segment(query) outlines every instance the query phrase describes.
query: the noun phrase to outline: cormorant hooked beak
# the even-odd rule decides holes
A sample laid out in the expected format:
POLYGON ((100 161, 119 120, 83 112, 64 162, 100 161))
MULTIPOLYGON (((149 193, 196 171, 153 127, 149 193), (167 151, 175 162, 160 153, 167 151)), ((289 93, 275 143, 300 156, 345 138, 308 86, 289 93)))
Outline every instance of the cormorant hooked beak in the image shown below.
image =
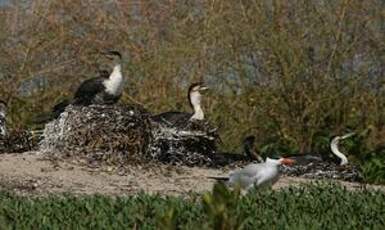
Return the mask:
POLYGON ((353 132, 346 134, 342 136, 341 137, 342 140, 350 137, 355 135, 355 133, 353 132))
POLYGON ((205 86, 206 85, 202 85, 199 89, 199 91, 204 91, 209 90, 209 87, 205 86))
POLYGON ((122 56, 120 52, 113 50, 105 50, 107 51, 103 51, 99 53, 105 56, 109 59, 113 60, 116 57, 118 57, 120 61, 122 58, 122 56))

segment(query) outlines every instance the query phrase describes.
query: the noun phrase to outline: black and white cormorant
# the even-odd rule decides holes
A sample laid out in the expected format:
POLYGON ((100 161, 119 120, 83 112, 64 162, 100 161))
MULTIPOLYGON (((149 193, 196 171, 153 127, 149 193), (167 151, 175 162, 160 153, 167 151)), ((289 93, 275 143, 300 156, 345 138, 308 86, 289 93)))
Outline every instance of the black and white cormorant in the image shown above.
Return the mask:
POLYGON ((69 104, 80 106, 87 106, 93 104, 113 104, 117 102, 120 98, 122 94, 124 86, 125 79, 122 73, 122 66, 121 62, 122 58, 121 54, 117 51, 107 51, 102 53, 105 57, 112 61, 113 66, 112 66, 111 70, 105 70, 99 71, 98 76, 84 81, 81 84, 76 91, 72 100, 66 100, 62 101, 54 106, 52 111, 51 118, 57 118, 65 109, 69 104))
POLYGON ((189 87, 188 92, 188 100, 190 105, 193 110, 193 113, 192 113, 173 111, 163 113, 153 116, 152 119, 157 122, 160 122, 171 125, 175 125, 187 122, 190 120, 204 120, 204 113, 201 107, 201 100, 202 96, 201 92, 206 90, 209 88, 202 82, 196 82, 198 83, 194 83, 189 87))
POLYGON ((348 160, 346 156, 338 149, 338 145, 340 141, 348 138, 354 135, 356 133, 349 133, 342 136, 335 136, 331 138, 330 146, 331 152, 339 159, 333 158, 332 158, 319 154, 315 154, 295 155, 288 158, 290 158, 296 160, 297 164, 300 165, 304 165, 317 162, 323 162, 334 163, 337 165, 342 165, 340 166, 346 165, 348 164, 348 160))
POLYGON ((7 136, 6 120, 7 106, 6 102, 0 100, 0 138, 6 136, 7 136))

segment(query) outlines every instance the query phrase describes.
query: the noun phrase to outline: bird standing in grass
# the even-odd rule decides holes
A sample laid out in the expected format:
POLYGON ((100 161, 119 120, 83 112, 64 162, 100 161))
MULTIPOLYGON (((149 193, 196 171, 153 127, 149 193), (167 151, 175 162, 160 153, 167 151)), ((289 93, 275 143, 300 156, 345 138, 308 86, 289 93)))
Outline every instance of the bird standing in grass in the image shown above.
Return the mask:
POLYGON ((250 164, 241 169, 231 172, 228 177, 209 177, 209 178, 218 180, 222 181, 226 181, 226 184, 231 187, 238 187, 242 190, 247 191, 254 187, 261 188, 259 187, 271 186, 278 181, 280 173, 278 166, 281 165, 292 165, 295 161, 290 159, 286 158, 275 159, 267 158, 266 157, 266 161, 262 163, 256 163, 250 164))

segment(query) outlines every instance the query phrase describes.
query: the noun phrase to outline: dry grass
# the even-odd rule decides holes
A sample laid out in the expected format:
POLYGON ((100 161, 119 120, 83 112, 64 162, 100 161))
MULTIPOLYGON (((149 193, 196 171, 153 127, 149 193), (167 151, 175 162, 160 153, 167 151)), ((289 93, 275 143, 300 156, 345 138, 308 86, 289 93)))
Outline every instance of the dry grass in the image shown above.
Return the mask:
POLYGON ((221 125, 221 133, 225 149, 234 149, 246 134, 256 134, 258 146, 263 153, 279 151, 292 152, 326 151, 329 137, 333 134, 340 134, 349 129, 360 134, 348 149, 356 154, 371 151, 382 146, 385 138, 385 96, 384 83, 385 43, 385 6, 381 0, 356 1, 352 0, 328 1, 313 1, 297 0, 284 3, 275 0, 267 1, 248 0, 236 1, 229 0, 165 1, 80 1, 70 0, 60 1, 37 0, 27 5, 16 2, 0 11, 0 66, 1 78, 0 95, 6 98, 11 106, 10 124, 15 127, 29 124, 30 117, 43 110, 47 110, 61 97, 70 96, 80 81, 93 75, 100 64, 94 55, 97 50, 114 47, 125 54, 125 75, 130 79, 123 100, 139 102, 151 111, 158 112, 173 109, 189 110, 185 97, 186 83, 203 79, 211 83, 214 89, 206 98, 204 108, 212 122, 221 125), (24 97, 18 92, 24 81, 44 76, 50 85, 41 88, 24 97))

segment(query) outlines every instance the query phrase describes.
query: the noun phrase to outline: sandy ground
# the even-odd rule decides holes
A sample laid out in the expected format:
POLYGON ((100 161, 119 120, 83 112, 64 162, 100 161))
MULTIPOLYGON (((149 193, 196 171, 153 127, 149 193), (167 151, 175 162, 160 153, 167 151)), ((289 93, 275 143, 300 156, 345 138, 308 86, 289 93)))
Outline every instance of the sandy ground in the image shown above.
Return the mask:
MULTIPOLYGON (((192 191, 197 192, 209 191, 212 187, 215 181, 206 178, 209 176, 227 176, 228 170, 200 168, 178 167, 159 165, 150 168, 135 166, 123 174, 119 175, 116 171, 107 169, 101 170, 96 170, 67 162, 62 161, 54 163, 44 159, 44 156, 37 153, 24 153, 22 154, 4 154, 0 155, 0 189, 16 192, 20 194, 26 194, 45 195, 55 193, 90 194, 125 195, 131 195, 142 191, 150 193, 156 193, 172 195, 182 195, 192 191)), ((311 182, 312 181, 308 179, 289 177, 283 177, 274 185, 274 189, 311 182)), ((373 186, 344 182, 338 182, 350 189, 363 189, 368 188, 385 190, 385 186, 373 186)))

